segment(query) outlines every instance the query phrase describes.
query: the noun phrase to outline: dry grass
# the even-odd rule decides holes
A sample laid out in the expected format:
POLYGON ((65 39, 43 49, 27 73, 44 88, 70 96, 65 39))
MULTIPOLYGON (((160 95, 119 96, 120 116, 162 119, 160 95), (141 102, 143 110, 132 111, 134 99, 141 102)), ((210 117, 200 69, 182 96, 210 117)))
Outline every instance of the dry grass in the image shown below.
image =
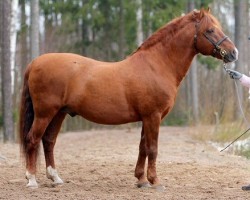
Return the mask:
MULTIPOLYGON (((199 140, 202 141, 211 141, 221 143, 228 142, 233 140, 245 131, 246 127, 242 125, 242 123, 235 122, 233 123, 227 124, 223 124, 216 126, 198 126, 193 130, 195 130, 192 135, 193 135, 194 138, 199 140)), ((241 139, 244 139, 248 137, 249 135, 245 134, 241 139)))

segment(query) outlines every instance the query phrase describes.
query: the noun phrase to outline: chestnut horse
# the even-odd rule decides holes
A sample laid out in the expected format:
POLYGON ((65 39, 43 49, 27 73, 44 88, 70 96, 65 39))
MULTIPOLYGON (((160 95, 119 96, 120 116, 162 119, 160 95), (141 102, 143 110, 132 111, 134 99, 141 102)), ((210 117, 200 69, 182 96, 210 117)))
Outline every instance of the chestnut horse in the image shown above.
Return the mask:
POLYGON ((156 161, 158 149, 158 137, 160 123, 173 107, 179 85, 185 76, 195 55, 199 53, 213 56, 226 62, 234 62, 238 56, 238 52, 234 44, 222 31, 220 24, 210 12, 203 9, 199 11, 194 10, 186 15, 173 20, 157 31, 150 37, 131 55, 124 60, 112 63, 98 61, 75 54, 63 53, 51 53, 43 55, 33 60, 26 69, 23 86, 20 116, 20 137, 21 149, 26 161, 26 177, 28 181, 27 187, 34 188, 38 187, 35 176, 37 159, 40 141, 42 140, 46 163, 47 177, 57 184, 63 183, 55 168, 53 149, 62 123, 66 115, 79 115, 91 121, 102 124, 122 124, 131 122, 142 121, 142 128, 138 159, 135 170, 135 176, 138 180, 137 187, 162 187, 156 173, 156 161), (148 158, 147 172, 144 171, 146 158, 148 158))

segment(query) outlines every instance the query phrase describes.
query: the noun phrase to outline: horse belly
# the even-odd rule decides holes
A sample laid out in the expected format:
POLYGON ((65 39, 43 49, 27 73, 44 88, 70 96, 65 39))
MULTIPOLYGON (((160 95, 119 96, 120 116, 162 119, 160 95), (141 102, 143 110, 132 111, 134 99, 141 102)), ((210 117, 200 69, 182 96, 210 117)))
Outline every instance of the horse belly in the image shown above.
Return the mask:
POLYGON ((139 116, 133 108, 123 99, 107 97, 104 95, 100 95, 100 94, 97 96, 89 95, 82 98, 83 99, 81 102, 77 103, 73 103, 70 110, 79 115, 80 115, 88 120, 96 123, 113 125, 117 124, 121 124, 138 121, 139 119, 140 121, 139 116))
POLYGON ((83 108, 81 112, 79 114, 83 117, 87 119, 96 123, 113 125, 126 123, 138 121, 139 119, 138 115, 136 113, 125 108, 121 108, 121 107, 108 104, 107 103, 104 107, 102 106, 86 104, 86 106, 83 106, 83 108))

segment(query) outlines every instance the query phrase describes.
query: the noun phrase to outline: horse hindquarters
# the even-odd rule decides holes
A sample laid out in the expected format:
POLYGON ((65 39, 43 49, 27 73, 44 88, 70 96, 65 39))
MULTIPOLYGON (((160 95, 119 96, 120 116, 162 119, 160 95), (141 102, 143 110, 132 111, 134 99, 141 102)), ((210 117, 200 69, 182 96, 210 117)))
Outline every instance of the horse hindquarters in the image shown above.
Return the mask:
MULTIPOLYGON (((46 116, 42 116, 37 115, 37 110, 35 111, 34 107, 34 103, 32 100, 30 93, 30 88, 28 82, 31 64, 27 69, 25 74, 23 88, 22 95, 21 99, 19 124, 20 126, 19 134, 20 140, 20 145, 21 151, 25 159, 26 163, 26 177, 28 181, 27 187, 36 188, 38 187, 35 176, 36 170, 37 159, 39 151, 39 145, 42 137, 48 125, 53 117, 51 112, 46 116)), ((45 109, 44 107, 40 109, 45 109)))

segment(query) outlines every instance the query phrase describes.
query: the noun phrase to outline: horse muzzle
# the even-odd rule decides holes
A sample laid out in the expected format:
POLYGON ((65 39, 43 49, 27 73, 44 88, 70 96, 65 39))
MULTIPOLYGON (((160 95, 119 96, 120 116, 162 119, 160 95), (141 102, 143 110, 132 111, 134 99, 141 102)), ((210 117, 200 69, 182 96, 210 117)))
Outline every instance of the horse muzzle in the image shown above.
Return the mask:
POLYGON ((238 52, 237 48, 235 48, 231 51, 228 51, 223 57, 223 61, 226 63, 234 62, 234 61, 238 60, 238 52))

